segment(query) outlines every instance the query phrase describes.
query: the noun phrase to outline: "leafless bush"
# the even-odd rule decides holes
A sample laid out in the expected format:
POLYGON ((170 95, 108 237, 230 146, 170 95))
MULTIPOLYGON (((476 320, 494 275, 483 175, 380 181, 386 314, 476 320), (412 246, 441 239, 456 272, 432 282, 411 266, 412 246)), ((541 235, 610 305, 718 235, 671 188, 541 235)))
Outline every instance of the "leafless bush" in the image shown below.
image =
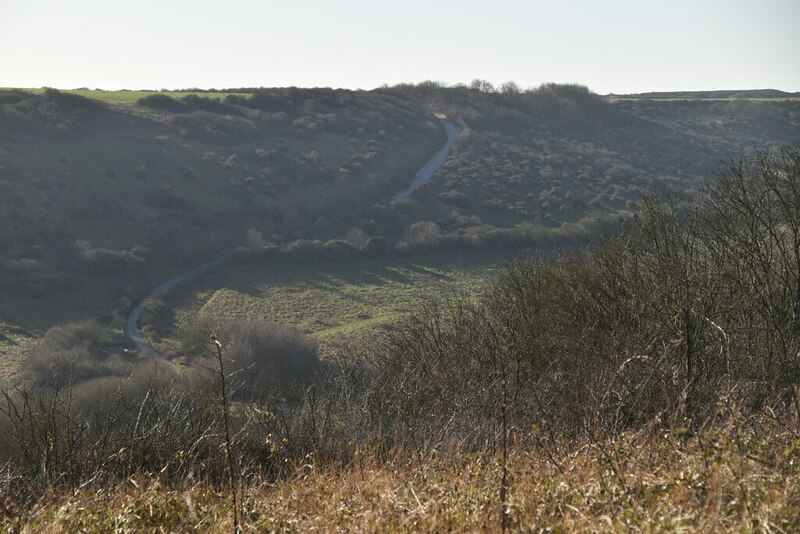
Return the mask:
POLYGON ((212 333, 223 345, 227 362, 226 367, 233 376, 232 383, 239 396, 251 396, 261 389, 282 382, 310 376, 319 363, 316 343, 297 329, 293 327, 281 325, 267 321, 251 321, 231 319, 219 320, 207 317, 199 319, 185 334, 184 351, 188 356, 209 355, 205 342, 212 333))
POLYGON ((411 248, 419 250, 431 250, 436 248, 441 232, 440 228, 436 223, 429 221, 419 221, 408 227, 402 236, 401 241, 407 243, 411 248))
POLYGON ((73 484, 100 477, 125 476, 136 471, 179 470, 206 468, 209 478, 222 472, 214 461, 216 418, 210 410, 208 400, 175 383, 161 379, 154 369, 143 369, 128 379, 110 377, 86 381, 79 386, 60 389, 44 388, 23 388, 3 392, 0 403, 0 458, 26 481, 28 491, 38 484, 73 484), (182 464, 181 458, 191 455, 196 462, 190 467, 182 464))
POLYGON ((40 342, 31 349, 25 364, 33 372, 36 382, 41 385, 57 388, 62 388, 73 382, 106 375, 122 376, 127 370, 126 364, 118 358, 110 357, 106 347, 111 341, 109 334, 93 320, 51 328, 40 342))
POLYGON ((716 400, 734 384, 753 384, 748 402, 756 409, 775 391, 794 399, 799 375, 796 355, 800 349, 800 276, 800 167, 797 149, 781 155, 763 153, 725 168, 719 182, 711 184, 707 198, 693 207, 649 199, 621 233, 587 250, 558 258, 535 256, 513 263, 488 297, 478 304, 461 300, 424 306, 371 347, 370 365, 377 370, 372 425, 396 440, 436 441, 436 435, 457 436, 465 442, 490 435, 498 409, 498 368, 513 377, 510 413, 512 429, 535 423, 563 433, 614 435, 648 421, 687 418, 699 422, 714 412, 716 400))

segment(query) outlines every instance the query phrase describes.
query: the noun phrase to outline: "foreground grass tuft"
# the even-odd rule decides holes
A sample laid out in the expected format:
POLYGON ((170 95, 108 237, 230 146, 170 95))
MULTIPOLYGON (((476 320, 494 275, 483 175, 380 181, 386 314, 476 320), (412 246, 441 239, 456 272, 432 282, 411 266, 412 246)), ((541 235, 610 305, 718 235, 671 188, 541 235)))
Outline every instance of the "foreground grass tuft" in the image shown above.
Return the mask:
MULTIPOLYGON (((764 419, 755 425, 739 421, 688 436, 684 429, 629 434, 614 442, 589 442, 549 448, 515 446, 510 461, 511 487, 508 511, 513 531, 540 532, 556 531, 739 532, 788 532, 800 529, 800 439, 786 427, 764 419)), ((399 453, 381 462, 373 452, 364 452, 345 467, 319 465, 311 459, 279 482, 253 481, 244 490, 244 528, 250 531, 297 531, 310 532, 405 531, 469 532, 499 529, 498 489, 500 472, 497 457, 488 453, 418 456, 399 453)), ((67 494, 52 492, 28 510, 15 512, 8 498, 4 507, 3 528, 42 532, 161 531, 231 531, 230 496, 197 482, 177 488, 164 487, 157 478, 141 476, 108 488, 84 488, 67 494)))

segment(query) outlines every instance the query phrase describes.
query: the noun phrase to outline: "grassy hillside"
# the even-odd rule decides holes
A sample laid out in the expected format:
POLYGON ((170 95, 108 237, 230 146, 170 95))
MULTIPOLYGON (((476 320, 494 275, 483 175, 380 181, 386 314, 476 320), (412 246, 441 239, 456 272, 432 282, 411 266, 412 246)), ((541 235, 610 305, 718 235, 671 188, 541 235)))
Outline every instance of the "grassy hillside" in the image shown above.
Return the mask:
MULTIPOLYGON (((774 446, 774 460, 765 461, 742 448, 732 427, 718 433, 713 444, 702 437, 686 439, 670 433, 630 435, 611 444, 610 457, 595 443, 566 444, 561 454, 548 447, 514 451, 510 460, 511 494, 507 517, 511 531, 598 532, 791 532, 800 528, 797 487, 800 483, 796 448, 777 439, 786 436, 778 426, 766 422, 747 444, 762 451, 774 446)), ((417 461, 401 456, 381 462, 367 452, 344 468, 321 465, 312 459, 276 483, 253 481, 244 488, 245 510, 241 521, 245 532, 283 531, 362 532, 475 532, 500 531, 502 518, 498 492, 500 475, 499 457, 483 454, 447 456, 434 454, 417 461)), ((45 532, 144 530, 231 532, 230 494, 201 483, 175 488, 141 476, 110 488, 89 486, 68 494, 46 495, 29 513, 8 507, 0 520, 8 530, 27 528, 45 532)))
MULTIPOLYGON (((513 530, 666 531, 795 531, 800 527, 798 481, 800 473, 800 279, 800 147, 774 152, 761 151, 725 164, 704 195, 686 203, 648 199, 616 234, 579 251, 525 255, 501 270, 480 297, 450 294, 415 305, 388 327, 342 343, 321 359, 319 343, 296 328, 238 317, 308 317, 298 309, 340 324, 318 324, 318 332, 345 327, 371 306, 378 312, 410 292, 405 281, 425 283, 428 296, 442 287, 429 281, 456 273, 413 257, 397 263, 361 261, 306 270, 286 264, 285 272, 273 268, 297 252, 297 247, 265 247, 234 255, 228 267, 172 295, 184 307, 217 309, 229 317, 198 324, 180 364, 109 351, 116 342, 106 329, 92 321, 51 329, 29 355, 30 384, 0 392, 0 471, 5 482, 0 497, 0 521, 6 530, 237 530, 335 530, 460 531, 513 530), (306 282, 290 284, 293 273, 306 282)), ((174 305, 152 306, 153 325, 174 323, 174 305)))
POLYGON ((460 292, 477 296, 486 291, 505 262, 504 254, 479 252, 462 254, 422 254, 410 258, 380 259, 363 259, 345 262, 328 262, 310 265, 264 260, 224 266, 214 273, 180 287, 151 306, 167 312, 146 314, 142 322, 143 332, 163 354, 174 354, 179 350, 176 341, 190 334, 192 323, 202 316, 272 321, 295 326, 322 340, 334 340, 343 335, 369 335, 414 310, 421 301, 460 292))
POLYGON ((0 324, 0 354, 18 360, 27 342, 55 324, 96 316, 117 327, 130 306, 152 285, 185 266, 213 257, 242 244, 248 234, 257 241, 290 239, 293 232, 319 223, 331 235, 348 231, 347 221, 329 222, 353 204, 383 199, 405 184, 445 137, 431 116, 405 99, 377 94, 320 90, 266 90, 226 103, 207 97, 152 98, 139 104, 113 107, 78 95, 49 90, 39 94, 16 91, 0 92, 0 324))
MULTIPOLYGON (((192 90, 180 91, 128 90, 107 90, 97 89, 93 90, 89 89, 75 89, 71 90, 64 90, 60 92, 76 95, 109 104, 120 104, 135 105, 140 99, 154 95, 164 95, 179 98, 190 96, 202 97, 216 99, 222 99, 230 95, 239 95, 246 96, 248 93, 233 91, 190 91, 192 90)), ((32 88, 27 88, 23 91, 30 93, 39 95, 44 94, 48 90, 45 88, 36 89, 32 88)), ((14 91, 14 88, 0 88, 3 91, 14 91)))
POLYGON ((694 91, 652 92, 621 95, 609 95, 609 98, 616 99, 647 99, 670 100, 678 99, 687 100, 760 100, 773 99, 793 100, 800 99, 800 92, 796 92, 792 93, 773 89, 762 89, 758 90, 728 90, 694 91))
MULTIPOLYGON (((450 158, 432 181, 408 199, 355 207, 355 215, 374 221, 370 230, 396 243, 397 251, 459 250, 568 245, 603 227, 602 218, 634 210, 645 194, 673 195, 678 199, 691 199, 701 192, 721 161, 734 151, 791 142, 800 135, 800 102, 782 99, 763 101, 764 92, 755 92, 750 99, 716 101, 723 94, 698 94, 693 100, 645 100, 610 102, 579 87, 545 87, 532 93, 502 94, 424 85, 389 88, 384 91, 403 95, 433 109, 443 110, 464 129, 450 158)), ((235 274, 221 273, 213 282, 218 289, 204 289, 191 301, 170 303, 182 318, 204 312, 220 315, 285 321, 313 332, 341 332, 337 325, 375 322, 395 315, 351 308, 356 293, 376 295, 367 300, 394 310, 405 298, 384 285, 376 293, 369 279, 334 280, 337 287, 352 288, 352 281, 366 286, 351 294, 326 292, 312 269, 289 267, 296 275, 281 279, 282 265, 265 262, 262 268, 240 268, 235 274), (290 284, 305 287, 314 279, 314 291, 296 288, 285 295, 290 284)), ((318 237, 319 228, 310 228, 301 234, 312 239, 318 237)), ((359 273, 362 264, 354 263, 352 273, 359 273)))
MULTIPOLYGON (((389 207, 392 219, 408 224, 425 218, 437 224, 442 233, 484 237, 494 228, 536 227, 562 238, 570 238, 594 224, 586 219, 631 210, 645 194, 670 192, 681 198, 691 198, 699 192, 720 163, 731 154, 757 147, 776 147, 800 139, 800 100, 767 100, 609 101, 578 86, 545 86, 534 92, 488 93, 465 88, 441 88, 433 85, 395 88, 399 92, 422 100, 429 99, 465 129, 454 153, 435 180, 412 198, 389 207)), ((379 218, 384 212, 378 208, 373 215, 379 218)))
POLYGON ((239 89, 215 92, 0 91, 0 336, 0 354, 5 361, 18 362, 29 344, 53 325, 93 317, 117 329, 130 308, 155 284, 185 268, 242 245, 255 252, 283 246, 294 259, 312 262, 329 255, 352 256, 374 236, 383 258, 394 262, 392 255, 437 250, 454 251, 559 246, 584 242, 587 236, 616 224, 616 217, 630 212, 645 193, 670 191, 681 199, 694 196, 720 160, 737 151, 788 143, 800 137, 800 102, 766 93, 718 101, 705 94, 682 100, 647 98, 609 100, 578 86, 547 85, 527 92, 505 87, 502 93, 484 85, 446 87, 427 83, 361 91, 321 89, 239 89), (444 113, 463 130, 449 160, 428 185, 406 200, 390 201, 445 139, 433 113, 444 113))

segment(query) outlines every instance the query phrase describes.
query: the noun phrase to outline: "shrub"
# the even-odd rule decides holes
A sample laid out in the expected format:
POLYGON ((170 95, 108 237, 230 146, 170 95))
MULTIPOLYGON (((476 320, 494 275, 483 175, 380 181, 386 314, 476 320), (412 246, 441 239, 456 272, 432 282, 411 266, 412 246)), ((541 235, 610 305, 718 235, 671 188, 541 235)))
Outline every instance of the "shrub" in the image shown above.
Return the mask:
POLYGON ((151 95, 148 95, 137 100, 137 105, 147 107, 158 110, 175 113, 181 113, 188 112, 189 110, 188 106, 184 103, 175 99, 168 95, 156 93, 151 95))
POLYGON ((349 230, 344 236, 344 240, 348 242, 355 247, 360 249, 364 249, 368 242, 369 237, 365 231, 359 228, 354 227, 349 230))
POLYGON ((55 104, 64 111, 74 112, 81 111, 99 112, 105 109, 103 105, 99 102, 76 94, 63 92, 51 88, 47 88, 44 93, 44 99, 55 104))
POLYGON ((30 350, 25 365, 33 372, 35 381, 39 385, 61 389, 71 383, 107 375, 122 376, 128 371, 127 365, 118 358, 109 358, 108 345, 112 342, 109 334, 92 319, 83 322, 54 327, 48 330, 42 340, 30 350))
POLYGON ((470 208, 472 204, 468 196, 463 193, 455 191, 439 193, 438 198, 447 203, 458 207, 465 208, 470 208))
POLYGON ((285 112, 291 114, 296 113, 296 106, 291 100, 267 90, 259 90, 251 95, 248 99, 236 103, 249 107, 254 108, 271 113, 285 112))
POLYGON ((188 457, 197 462, 189 470, 201 465, 205 476, 220 478, 221 470, 216 441, 208 438, 218 429, 217 421, 208 399, 178 385, 158 378, 165 370, 146 366, 128 380, 100 378, 87 381, 78 386, 58 390, 19 388, 12 393, 4 392, 0 395, 0 457, 9 469, 5 472, 25 479, 25 486, 16 488, 17 494, 35 491, 35 484, 51 488, 103 477, 121 476, 125 479, 137 471, 159 471, 164 475, 188 475, 181 460, 188 457))
POLYGON ((344 261, 356 259, 360 256, 360 250, 348 241, 340 240, 330 240, 325 243, 326 254, 329 259, 336 261, 344 261))
POLYGON ((89 243, 81 240, 77 240, 74 245, 79 254, 81 261, 85 263, 91 273, 100 276, 118 276, 132 266, 140 266, 143 259, 136 254, 142 250, 115 250, 103 248, 97 248, 91 247, 89 243))
POLYGON ((182 100, 183 104, 191 110, 201 110, 214 113, 228 114, 236 110, 231 106, 223 103, 218 99, 209 98, 191 94, 186 96, 182 100))
POLYGON ((259 390, 272 384, 307 377, 315 370, 319 363, 317 343, 294 327, 280 325, 267 321, 249 321, 237 319, 217 319, 205 317, 193 324, 184 335, 184 353, 191 357, 201 356, 215 350, 215 346, 208 344, 209 336, 213 334, 222 345, 226 362, 226 370, 235 374, 235 381, 240 397, 252 396, 259 390))
POLYGON ((402 241, 406 242, 411 247, 418 250, 431 250, 435 248, 441 232, 439 227, 436 223, 429 221, 420 221, 407 228, 402 237, 402 241))

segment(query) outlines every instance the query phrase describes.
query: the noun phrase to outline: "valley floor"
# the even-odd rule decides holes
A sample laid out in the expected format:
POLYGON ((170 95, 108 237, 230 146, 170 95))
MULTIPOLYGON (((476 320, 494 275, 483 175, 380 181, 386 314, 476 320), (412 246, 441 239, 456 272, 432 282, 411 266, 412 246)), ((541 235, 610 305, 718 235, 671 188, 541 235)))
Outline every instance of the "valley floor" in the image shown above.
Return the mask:
POLYGON ((344 262, 304 264, 265 261, 224 266, 207 276, 177 288, 163 297, 168 308, 174 311, 174 318, 167 326, 171 329, 158 339, 147 339, 163 354, 174 353, 183 334, 198 317, 207 316, 272 321, 297 327, 324 342, 347 336, 369 335, 412 311, 426 298, 442 298, 461 293, 478 297, 484 293, 512 256, 510 252, 487 251, 483 252, 418 254, 410 257, 359 260, 344 262))

